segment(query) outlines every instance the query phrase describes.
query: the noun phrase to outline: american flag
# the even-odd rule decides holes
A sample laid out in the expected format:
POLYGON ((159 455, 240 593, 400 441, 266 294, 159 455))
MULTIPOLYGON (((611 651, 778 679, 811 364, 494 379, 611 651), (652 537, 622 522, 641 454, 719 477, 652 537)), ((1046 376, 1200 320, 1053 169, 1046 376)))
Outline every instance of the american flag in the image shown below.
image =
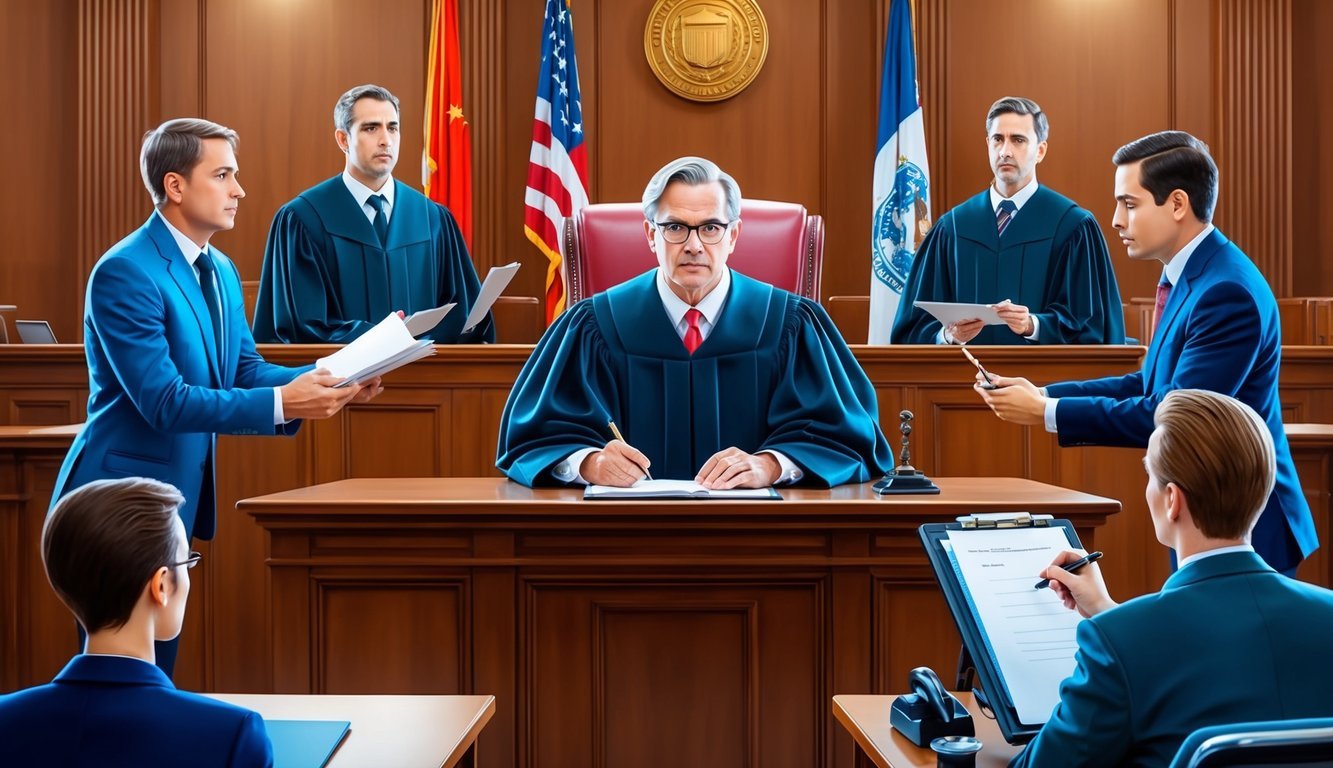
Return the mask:
POLYGON ((586 147, 569 0, 547 0, 543 29, 541 62, 525 201, 525 235, 549 260, 546 282, 546 318, 548 325, 565 309, 566 292, 561 269, 562 261, 560 243, 564 220, 588 204, 586 147))

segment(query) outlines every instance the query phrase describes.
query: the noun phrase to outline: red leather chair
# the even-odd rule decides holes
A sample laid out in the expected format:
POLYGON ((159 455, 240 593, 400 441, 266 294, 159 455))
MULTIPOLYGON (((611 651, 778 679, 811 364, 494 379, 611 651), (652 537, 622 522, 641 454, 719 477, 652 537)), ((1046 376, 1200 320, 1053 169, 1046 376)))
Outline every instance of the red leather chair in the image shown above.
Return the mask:
MULTIPOLYGON (((814 300, 819 301, 824 235, 822 217, 808 214, 801 204, 745 199, 742 206, 742 231, 728 264, 740 273, 814 300)), ((644 235, 642 206, 637 203, 608 203, 587 206, 566 222, 563 247, 570 305, 636 276, 655 266, 658 262, 644 235)))

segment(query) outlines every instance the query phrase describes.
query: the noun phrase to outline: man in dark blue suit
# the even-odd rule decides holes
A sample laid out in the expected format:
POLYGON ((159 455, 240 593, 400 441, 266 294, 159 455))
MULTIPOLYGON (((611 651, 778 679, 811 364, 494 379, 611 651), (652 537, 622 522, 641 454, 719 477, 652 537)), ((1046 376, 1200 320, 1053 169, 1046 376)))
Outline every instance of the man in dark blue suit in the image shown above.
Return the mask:
POLYGON ((1264 720, 1333 716, 1333 668, 1324 661, 1333 631, 1333 592, 1279 575, 1249 546, 1250 535, 1275 483, 1277 460, 1269 425, 1254 410, 1233 398, 1200 390, 1175 390, 1158 404, 1145 462, 1147 477, 1145 495, 1158 540, 1178 553, 1181 565, 1158 592, 1117 605, 1109 596, 1096 563, 1071 574, 1059 566, 1085 554, 1067 550, 1040 574, 1070 607, 1088 618, 1077 626, 1076 670, 1060 685, 1060 701, 1038 735, 1011 765, 1025 768, 1048 766, 1167 766, 1190 733, 1205 726, 1264 720))
POLYGON ((190 589, 189 569, 199 561, 199 554, 188 552, 188 538, 179 513, 186 501, 176 488, 144 477, 94 481, 66 495, 48 516, 42 536, 43 562, 54 591, 88 632, 87 652, 74 657, 51 683, 0 697, 0 762, 6 765, 69 768, 94 765, 106 768, 145 768, 188 765, 197 768, 260 768, 273 765, 273 753, 264 723, 257 713, 209 698, 176 690, 168 676, 155 666, 154 641, 174 638, 181 629, 190 589))
POLYGON ((1039 390, 1024 378, 997 377, 998 391, 975 388, 1001 419, 1021 424, 1040 425, 1057 434, 1061 445, 1145 446, 1152 431, 1154 410, 1169 391, 1186 388, 1204 389, 1234 396, 1258 412, 1270 430, 1277 454, 1277 480, 1253 533, 1254 548, 1269 565, 1289 575, 1319 545, 1311 514, 1301 489, 1282 424, 1278 387, 1282 338, 1276 301, 1266 280, 1246 255, 1210 223, 1217 194, 1217 170, 1204 143, 1184 132, 1168 131, 1147 136, 1122 147, 1114 154, 1116 209, 1113 223, 1133 260, 1159 259, 1165 267, 1158 289, 1157 325, 1141 371, 1126 376, 1053 384, 1039 390))
MULTIPOLYGON (((237 180, 236 132, 205 120, 183 119, 166 122, 145 136, 140 161, 142 175, 156 208, 142 227, 106 252, 93 268, 87 287, 84 329, 90 388, 87 420, 65 459, 53 492, 53 503, 71 489, 100 478, 138 476, 156 478, 180 488, 186 500, 179 512, 188 535, 211 540, 215 531, 214 466, 215 433, 250 434, 293 434, 303 418, 329 417, 354 398, 364 402, 379 392, 378 379, 364 386, 332 387, 340 380, 324 372, 268 364, 258 354, 245 318, 239 274, 231 260, 207 242, 215 232, 231 229, 243 191, 237 180)), ((170 676, 175 662, 175 640, 157 648, 158 665, 170 676)))

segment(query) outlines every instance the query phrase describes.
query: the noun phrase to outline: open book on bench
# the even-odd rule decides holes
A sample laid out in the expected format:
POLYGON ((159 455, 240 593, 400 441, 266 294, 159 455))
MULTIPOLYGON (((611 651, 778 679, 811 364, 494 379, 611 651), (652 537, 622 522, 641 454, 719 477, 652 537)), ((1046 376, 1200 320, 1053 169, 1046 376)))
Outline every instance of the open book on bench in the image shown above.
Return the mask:
POLYGON ((590 485, 585 489, 584 500, 633 499, 730 499, 781 500, 781 496, 772 488, 710 490, 692 481, 670 480, 649 480, 645 479, 628 488, 596 485, 590 485))

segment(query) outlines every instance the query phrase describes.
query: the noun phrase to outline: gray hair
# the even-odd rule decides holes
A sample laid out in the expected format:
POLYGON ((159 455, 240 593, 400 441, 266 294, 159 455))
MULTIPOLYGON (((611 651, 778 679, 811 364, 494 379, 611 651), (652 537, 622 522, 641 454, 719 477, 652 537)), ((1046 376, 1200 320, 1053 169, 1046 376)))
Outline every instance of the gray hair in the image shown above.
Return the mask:
POLYGON ((352 114, 355 103, 363 98, 372 98, 382 101, 392 103, 397 113, 401 115, 399 99, 386 89, 380 86, 372 84, 365 84, 351 88, 340 97, 335 105, 334 112, 334 118, 335 128, 350 134, 353 120, 352 114))
POLYGON ((204 139, 225 139, 230 145, 233 152, 237 152, 238 136, 234 130, 207 120, 195 118, 181 118, 167 121, 145 134, 141 147, 140 164, 141 176, 155 206, 161 206, 166 200, 164 180, 166 174, 175 173, 188 177, 202 159, 204 139))
POLYGON ((986 134, 990 134, 992 124, 997 117, 1004 114, 1032 115, 1035 134, 1038 143, 1046 141, 1049 134, 1049 125, 1048 120, 1038 104, 1033 100, 1021 97, 1004 97, 993 103, 988 112, 986 122, 986 134))
POLYGON ((712 161, 700 157, 686 156, 672 161, 657 171, 648 183, 643 193, 642 204, 646 220, 655 222, 661 198, 669 184, 679 181, 689 186, 695 186, 717 182, 721 184, 725 193, 728 222, 740 219, 742 198, 739 186, 735 180, 712 161))

